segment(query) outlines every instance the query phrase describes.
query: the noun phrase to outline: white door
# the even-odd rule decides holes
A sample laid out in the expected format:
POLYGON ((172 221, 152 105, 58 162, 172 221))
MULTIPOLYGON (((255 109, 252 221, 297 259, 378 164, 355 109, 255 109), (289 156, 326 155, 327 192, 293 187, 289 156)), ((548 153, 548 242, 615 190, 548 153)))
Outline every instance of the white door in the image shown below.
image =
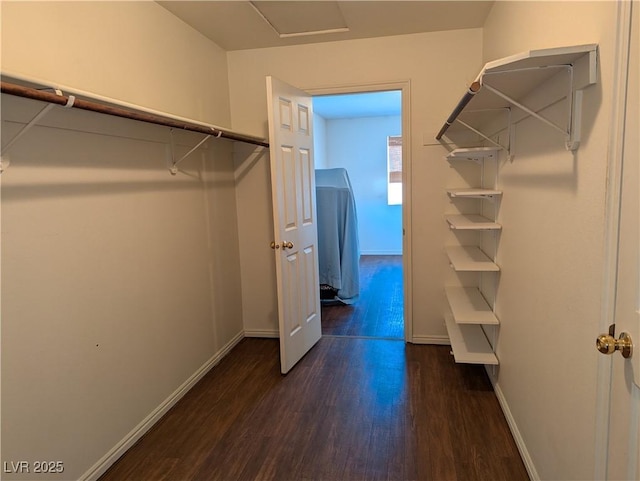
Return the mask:
POLYGON ((267 77, 267 88, 272 191, 275 240, 272 244, 276 261, 281 371, 287 373, 315 344, 321 338, 320 302, 315 199, 315 176, 313 154, 312 111, 312 98, 304 92, 272 77, 267 77))
MULTIPOLYGON (((607 462, 607 480, 640 480, 640 232, 640 160, 638 106, 640 102, 639 62, 640 56, 638 31, 640 15, 640 4, 626 1, 628 8, 632 8, 631 42, 629 44, 629 28, 624 36, 629 49, 626 94, 626 100, 620 117, 623 128, 620 144, 622 148, 619 152, 621 160, 617 267, 614 318, 616 339, 624 332, 628 333, 634 345, 630 358, 625 358, 616 351, 612 356, 609 431, 607 462)), ((622 17, 629 26, 629 11, 622 17)))

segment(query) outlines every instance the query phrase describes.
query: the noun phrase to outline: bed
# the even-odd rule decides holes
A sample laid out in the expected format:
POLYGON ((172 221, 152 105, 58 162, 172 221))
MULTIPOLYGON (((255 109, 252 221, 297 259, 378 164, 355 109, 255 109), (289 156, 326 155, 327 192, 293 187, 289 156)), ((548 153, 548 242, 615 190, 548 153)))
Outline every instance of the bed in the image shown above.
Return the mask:
POLYGON ((319 272, 321 298, 324 302, 331 301, 340 301, 346 304, 352 304, 357 300, 360 288, 359 277, 359 248, 356 206, 350 181, 346 169, 342 168, 315 170, 316 190, 319 272))

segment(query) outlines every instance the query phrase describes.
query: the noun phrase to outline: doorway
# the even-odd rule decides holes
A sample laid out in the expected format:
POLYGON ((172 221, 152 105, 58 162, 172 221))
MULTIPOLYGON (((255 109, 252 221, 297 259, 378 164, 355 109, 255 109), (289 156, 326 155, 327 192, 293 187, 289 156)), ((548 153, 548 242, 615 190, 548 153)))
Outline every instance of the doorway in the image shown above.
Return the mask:
MULTIPOLYGON (((315 167, 325 173, 343 169, 348 178, 357 214, 357 241, 359 245, 357 297, 342 299, 333 292, 322 296, 322 331, 324 336, 344 336, 383 339, 406 339, 404 237, 403 233, 404 201, 403 188, 406 176, 403 172, 407 156, 403 151, 404 131, 402 89, 343 93, 314 96, 314 133, 315 167)), ((327 195, 326 186, 318 186, 318 216, 323 217, 323 197, 327 195)), ((323 236, 322 223, 318 224, 319 237, 323 236)), ((321 255, 320 270, 324 269, 321 255)), ((352 270, 347 262, 346 270, 352 270)))

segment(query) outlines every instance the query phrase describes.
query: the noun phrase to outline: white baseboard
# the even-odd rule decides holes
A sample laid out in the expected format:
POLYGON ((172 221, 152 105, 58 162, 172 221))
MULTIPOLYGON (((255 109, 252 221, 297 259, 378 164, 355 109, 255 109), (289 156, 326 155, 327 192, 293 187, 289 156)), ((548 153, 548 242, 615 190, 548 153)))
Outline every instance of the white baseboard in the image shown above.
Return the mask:
POLYGON ((264 338, 279 338, 279 331, 271 329, 250 329, 244 331, 245 337, 264 338))
POLYGON ((240 332, 204 364, 178 388, 161 404, 153 411, 104 456, 79 478, 79 481, 95 481, 103 474, 134 444, 156 423, 160 420, 162 416, 182 398, 201 378, 223 358, 245 337, 244 332, 240 332))
POLYGON ((415 344, 422 344, 443 345, 450 345, 450 339, 446 336, 416 336, 414 335, 410 341, 415 344))
POLYGON ((523 438, 519 431, 517 425, 502 391, 498 383, 493 383, 494 391, 499 402, 511 432, 513 436, 528 473, 531 481, 539 481, 540 479, 532 459, 529 453, 523 438))

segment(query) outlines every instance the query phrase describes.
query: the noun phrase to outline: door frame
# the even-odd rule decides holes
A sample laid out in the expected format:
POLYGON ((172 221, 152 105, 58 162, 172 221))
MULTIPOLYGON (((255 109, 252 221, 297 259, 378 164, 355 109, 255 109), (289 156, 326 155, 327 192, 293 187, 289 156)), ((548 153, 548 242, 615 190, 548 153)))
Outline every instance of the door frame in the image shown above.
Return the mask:
POLYGON ((400 90, 402 99, 401 112, 403 144, 402 155, 403 168, 402 177, 403 187, 402 209, 403 245, 403 270, 404 336, 405 342, 413 342, 412 302, 411 247, 411 158, 411 92, 411 80, 397 80, 399 81, 377 82, 362 84, 346 84, 329 86, 301 88, 312 96, 359 93, 369 93, 383 91, 400 90))
MULTIPOLYGON (((620 218, 622 159, 624 144, 627 86, 627 70, 629 63, 630 38, 631 32, 631 2, 617 2, 614 49, 613 90, 610 123, 611 127, 607 150, 607 182, 605 200, 604 259, 602 299, 599 328, 599 332, 606 333, 614 317, 615 310, 618 250, 618 229, 620 218)), ((609 420, 612 373, 612 359, 608 356, 598 356, 596 402, 594 479, 607 479, 609 439, 609 420)), ((599 334, 594 332, 594 339, 599 334)))

